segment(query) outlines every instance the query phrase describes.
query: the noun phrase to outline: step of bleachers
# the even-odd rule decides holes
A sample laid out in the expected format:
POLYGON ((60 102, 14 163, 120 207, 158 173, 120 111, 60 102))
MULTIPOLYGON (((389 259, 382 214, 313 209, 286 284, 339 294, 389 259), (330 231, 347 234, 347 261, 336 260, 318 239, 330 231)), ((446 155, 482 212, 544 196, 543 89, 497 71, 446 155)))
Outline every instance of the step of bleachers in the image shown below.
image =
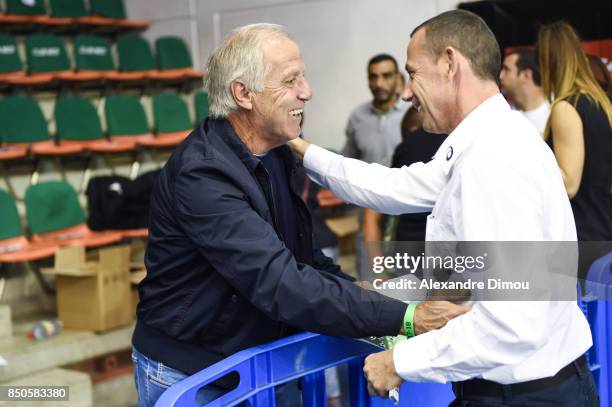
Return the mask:
POLYGON ((58 407, 91 407, 94 405, 93 400, 93 390, 91 381, 88 374, 72 370, 57 368, 36 372, 31 374, 26 377, 8 381, 1 384, 4 386, 69 386, 69 401, 44 401, 0 402, 0 406, 17 406, 58 407))
POLYGON ((110 353, 131 348, 132 325, 98 334, 91 331, 75 331, 65 330, 57 335, 41 341, 33 341, 27 338, 25 334, 31 327, 33 323, 18 323, 13 325, 13 337, 0 339, 0 354, 6 361, 8 365, 0 366, 0 383, 15 380, 19 378, 30 376, 38 372, 71 364, 110 353))

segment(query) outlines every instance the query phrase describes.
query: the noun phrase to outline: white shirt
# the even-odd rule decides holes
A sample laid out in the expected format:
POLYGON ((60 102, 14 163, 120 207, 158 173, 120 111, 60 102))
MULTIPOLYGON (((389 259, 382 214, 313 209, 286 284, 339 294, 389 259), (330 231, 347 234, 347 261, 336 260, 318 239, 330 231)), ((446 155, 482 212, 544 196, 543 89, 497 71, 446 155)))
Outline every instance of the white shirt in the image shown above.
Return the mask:
MULTIPOLYGON (((330 188, 340 199, 383 212, 393 214, 433 210, 427 221, 426 241, 576 241, 576 232, 572 212, 554 156, 533 127, 520 113, 512 110, 500 93, 484 102, 468 115, 447 138, 430 162, 394 169, 342 157, 315 146, 309 147, 304 158, 304 166, 314 180, 330 188)), ((585 352, 592 344, 588 323, 575 301, 485 301, 474 303, 471 311, 448 322, 444 327, 401 342, 394 349, 395 369, 403 379, 413 381, 460 381, 478 377, 505 384, 521 382, 551 376, 585 352)))
POLYGON ((533 124, 541 135, 545 134, 544 133, 548 118, 550 114, 550 105, 547 100, 543 102, 540 106, 535 109, 527 111, 521 111, 527 120, 533 124))

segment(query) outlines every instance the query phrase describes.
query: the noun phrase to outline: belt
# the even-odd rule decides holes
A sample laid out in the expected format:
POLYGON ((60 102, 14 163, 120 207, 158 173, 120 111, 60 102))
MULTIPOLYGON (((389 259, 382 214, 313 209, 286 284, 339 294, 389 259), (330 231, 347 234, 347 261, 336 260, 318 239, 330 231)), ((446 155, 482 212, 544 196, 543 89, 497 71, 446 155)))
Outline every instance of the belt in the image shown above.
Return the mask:
POLYGON ((544 378, 518 383, 505 385, 495 382, 483 379, 473 379, 461 382, 457 382, 452 385, 458 397, 463 398, 473 396, 504 397, 508 393, 516 395, 538 391, 546 389, 561 383, 575 374, 581 374, 580 369, 586 367, 586 357, 582 355, 574 361, 562 368, 558 373, 551 377, 544 378))

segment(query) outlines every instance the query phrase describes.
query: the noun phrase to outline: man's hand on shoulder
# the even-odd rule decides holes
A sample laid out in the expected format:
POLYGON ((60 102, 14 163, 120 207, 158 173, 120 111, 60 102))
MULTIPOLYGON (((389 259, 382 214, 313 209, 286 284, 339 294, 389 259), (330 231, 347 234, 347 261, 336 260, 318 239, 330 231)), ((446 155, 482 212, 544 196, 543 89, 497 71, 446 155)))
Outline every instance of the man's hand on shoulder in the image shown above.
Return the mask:
POLYGON ((295 138, 297 139, 289 140, 288 144, 297 156, 301 159, 303 159, 306 152, 306 151, 310 145, 311 144, 307 142, 300 138, 295 138))

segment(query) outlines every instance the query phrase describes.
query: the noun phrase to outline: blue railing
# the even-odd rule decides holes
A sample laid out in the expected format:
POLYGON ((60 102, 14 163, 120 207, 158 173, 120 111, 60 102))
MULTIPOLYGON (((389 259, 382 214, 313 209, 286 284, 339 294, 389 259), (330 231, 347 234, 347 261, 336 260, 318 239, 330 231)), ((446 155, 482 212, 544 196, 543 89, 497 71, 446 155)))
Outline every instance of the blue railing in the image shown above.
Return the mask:
POLYGON ((584 296, 579 300, 579 304, 589 323, 593 339, 593 346, 586 353, 588 363, 599 392, 601 406, 612 406, 612 352, 612 337, 611 333, 612 329, 612 252, 599 258, 590 266, 584 286, 584 296))
MULTIPOLYGON (((348 363, 350 406, 355 407, 393 407, 392 401, 368 396, 366 384, 362 369, 365 356, 380 351, 380 347, 366 341, 325 336, 311 333, 303 333, 239 352, 170 387, 156 403, 156 407, 197 407, 196 396, 198 390, 222 377, 234 372, 239 374, 240 380, 237 387, 206 406, 232 406, 247 400, 252 407, 275 407, 274 390, 276 386, 302 378, 302 398, 304 407, 321 407, 326 405, 324 369, 348 363)), ((594 262, 589 271, 584 294, 579 303, 590 324, 594 345, 586 355, 597 384, 602 406, 611 406, 612 376, 610 370, 612 360, 610 332, 612 316, 612 252, 594 262)), ((407 406, 447 406, 454 397, 449 384, 405 382, 400 389, 400 404, 407 406)))
MULTIPOLYGON (((240 380, 237 387, 207 405, 211 407, 222 406, 233 406, 248 399, 250 407, 268 407, 275 406, 274 387, 301 378, 302 382, 302 398, 304 407, 321 407, 326 405, 324 369, 347 363, 349 372, 349 397, 353 407, 389 407, 393 405, 391 401, 368 396, 366 383, 362 371, 364 357, 382 349, 366 341, 340 338, 308 333, 303 333, 267 344, 251 348, 237 353, 170 387, 156 403, 156 407, 197 407, 196 396, 198 390, 232 372, 238 373, 240 380)), ((438 400, 440 404, 427 402, 428 406, 447 405, 453 399, 450 385, 405 383, 400 392, 400 398, 403 404, 410 401, 410 405, 424 405, 418 403, 418 399, 438 400)))

